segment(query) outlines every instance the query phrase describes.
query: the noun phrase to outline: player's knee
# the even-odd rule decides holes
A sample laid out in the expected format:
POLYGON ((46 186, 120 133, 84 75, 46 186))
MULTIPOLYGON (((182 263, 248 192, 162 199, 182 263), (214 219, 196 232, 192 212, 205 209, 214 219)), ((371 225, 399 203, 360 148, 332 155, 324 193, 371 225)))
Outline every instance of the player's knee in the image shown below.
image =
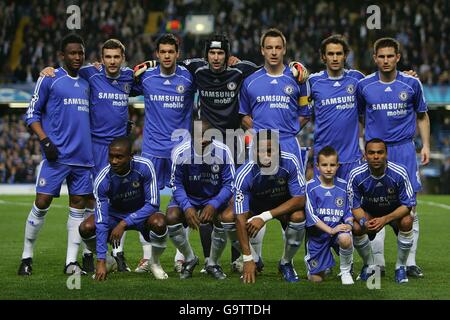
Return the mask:
POLYGON ((304 211, 300 210, 301 211, 296 211, 291 214, 290 217, 289 221, 291 222, 298 223, 305 221, 305 216, 304 211))
POLYGON ((82 222, 79 227, 79 232, 82 238, 88 238, 92 237, 95 233, 96 229, 94 218, 94 216, 91 216, 82 222))
POLYGON ((231 223, 235 222, 235 218, 234 213, 232 207, 229 207, 223 211, 220 216, 220 218, 221 222, 226 223, 231 223))
POLYGON ((166 217, 165 217, 163 213, 159 212, 156 212, 149 217, 150 230, 159 235, 162 235, 166 233, 167 229, 166 217))
POLYGON ((408 231, 412 229, 414 219, 412 216, 408 214, 408 215, 404 217, 399 221, 399 225, 398 226, 400 231, 408 231))
POLYGON ((341 234, 341 236, 339 238, 339 244, 342 249, 350 249, 352 246, 352 237, 348 234, 341 234))
POLYGON ((322 276, 318 274, 313 274, 315 275, 308 275, 308 280, 310 280, 310 281, 315 283, 319 283, 323 281, 323 277, 322 276))
POLYGON ((48 209, 52 201, 52 196, 48 195, 40 194, 38 194, 36 195, 35 204, 37 208, 42 210, 44 209, 48 209))
POLYGON ((355 221, 354 224, 352 231, 352 234, 355 236, 361 236, 365 234, 364 230, 361 227, 358 222, 355 221))
POLYGON ((167 225, 175 225, 183 222, 182 216, 182 212, 180 208, 178 207, 169 207, 167 210, 166 215, 166 219, 167 225))
POLYGON ((73 208, 79 209, 83 209, 86 207, 87 201, 86 202, 87 198, 84 196, 74 195, 70 195, 69 198, 69 206, 73 208))

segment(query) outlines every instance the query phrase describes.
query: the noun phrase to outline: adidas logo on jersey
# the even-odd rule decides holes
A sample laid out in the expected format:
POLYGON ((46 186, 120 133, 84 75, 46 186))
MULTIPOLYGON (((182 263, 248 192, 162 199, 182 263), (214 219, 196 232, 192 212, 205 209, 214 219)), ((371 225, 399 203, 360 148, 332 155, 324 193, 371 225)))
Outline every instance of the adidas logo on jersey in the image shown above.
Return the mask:
POLYGON ((75 82, 74 87, 79 87, 79 86, 78 82, 75 82))
POLYGON ((112 83, 113 85, 117 85, 118 83, 115 79, 112 83))
POLYGON ((171 85, 171 82, 168 80, 167 80, 162 84, 165 85, 171 85))
POLYGON ((340 87, 341 85, 337 80, 333 85, 333 87, 340 87))
POLYGON ((129 181, 126 177, 123 181, 122 179, 122 183, 128 183, 129 181))
POLYGON ((328 190, 325 194, 325 196, 332 196, 331 192, 329 191, 328 190))
POLYGON ((277 80, 275 79, 274 79, 269 83, 272 84, 278 84, 277 80))
POLYGON ((392 92, 392 90, 389 85, 384 91, 385 92, 392 92))
POLYGON ((382 183, 380 182, 378 182, 375 187, 384 187, 382 183))

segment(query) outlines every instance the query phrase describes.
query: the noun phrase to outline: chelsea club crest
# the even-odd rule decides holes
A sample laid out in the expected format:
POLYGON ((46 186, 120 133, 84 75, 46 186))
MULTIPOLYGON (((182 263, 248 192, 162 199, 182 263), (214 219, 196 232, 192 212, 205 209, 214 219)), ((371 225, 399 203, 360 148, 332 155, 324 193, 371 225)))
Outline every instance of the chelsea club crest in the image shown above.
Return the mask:
POLYGON ((402 91, 401 93, 400 91, 399 97, 402 101, 406 101, 408 98, 408 93, 406 91, 402 91))
POLYGON ((185 92, 185 88, 184 85, 180 84, 176 86, 176 91, 180 94, 184 93, 185 92))

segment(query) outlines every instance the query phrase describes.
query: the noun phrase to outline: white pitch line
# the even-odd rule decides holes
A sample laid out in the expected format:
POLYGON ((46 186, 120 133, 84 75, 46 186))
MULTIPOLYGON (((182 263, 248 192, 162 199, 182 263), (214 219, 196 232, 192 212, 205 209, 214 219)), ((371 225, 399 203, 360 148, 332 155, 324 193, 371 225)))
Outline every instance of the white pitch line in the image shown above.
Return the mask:
MULTIPOLYGON (((0 200, 0 205, 14 205, 23 206, 27 206, 31 208, 32 204, 32 203, 19 202, 9 201, 0 200)), ((58 208, 68 208, 67 206, 56 204, 51 204, 50 208, 51 207, 58 208)))
POLYGON ((445 209, 450 210, 450 205, 443 204, 431 201, 427 201, 419 200, 418 203, 420 204, 424 204, 441 208, 445 209))

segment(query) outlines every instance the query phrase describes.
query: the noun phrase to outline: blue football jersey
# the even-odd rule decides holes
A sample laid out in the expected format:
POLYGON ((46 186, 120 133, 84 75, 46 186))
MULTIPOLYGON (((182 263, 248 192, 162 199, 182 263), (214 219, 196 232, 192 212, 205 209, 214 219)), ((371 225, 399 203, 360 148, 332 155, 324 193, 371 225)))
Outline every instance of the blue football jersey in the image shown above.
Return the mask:
POLYGON ((368 141, 374 138, 380 138, 389 144, 394 143, 411 141, 416 133, 416 113, 422 113, 427 111, 427 105, 425 101, 422 84, 419 79, 408 75, 402 72, 398 72, 395 80, 389 83, 381 82, 378 71, 361 80, 357 86, 356 95, 359 112, 365 117, 365 139, 368 141))
POLYGON ((28 126, 35 122, 40 122, 45 133, 55 145, 58 148, 59 154, 57 162, 64 164, 91 167, 94 165, 93 160, 90 130, 89 109, 89 86, 88 82, 78 76, 74 78, 69 75, 62 67, 55 69, 55 77, 40 77, 36 84, 33 96, 28 107, 26 117, 26 122, 28 126))
POLYGON ((314 158, 317 159, 318 152, 326 146, 332 146, 338 153, 340 163, 347 163, 354 162, 361 158, 361 153, 359 147, 359 130, 358 111, 355 101, 355 94, 358 81, 365 77, 363 74, 356 70, 344 70, 343 74, 339 77, 330 77, 326 70, 311 75, 308 80, 310 88, 310 94, 312 101, 312 108, 315 120, 314 125, 314 158))
POLYGON ((402 205, 412 207, 416 205, 416 197, 406 170, 402 165, 388 161, 384 175, 377 177, 372 176, 371 172, 367 163, 356 168, 351 171, 347 190, 350 208, 354 209, 361 208, 370 215, 376 217, 387 215, 402 205))
POLYGON ((280 139, 295 137, 299 133, 300 129, 299 116, 308 115, 308 90, 306 84, 299 85, 292 76, 290 69, 286 65, 283 74, 278 76, 269 75, 264 67, 249 76, 245 79, 241 89, 239 97, 240 109, 240 114, 252 116, 253 122, 253 127, 257 132, 262 129, 275 129, 280 131, 280 139))
POLYGON ((121 68, 118 76, 113 78, 106 75, 106 69, 102 66, 99 71, 92 64, 81 68, 79 74, 90 83, 90 115, 92 140, 97 143, 109 145, 115 137, 126 136, 126 132, 128 117, 128 98, 132 90, 134 81, 133 72, 130 68, 121 68))
POLYGON ((191 207, 211 205, 216 209, 225 206, 232 196, 232 190, 235 174, 235 170, 233 160, 230 149, 224 144, 218 141, 214 140, 211 144, 207 146, 204 152, 203 157, 195 153, 192 143, 188 141, 174 150, 172 161, 171 183, 174 199, 184 211, 191 207))
POLYGON ((134 156, 131 162, 130 171, 125 175, 121 176, 113 172, 110 165, 101 170, 96 179, 94 185, 94 193, 97 203, 95 210, 95 214, 97 241, 97 257, 104 260, 107 250, 107 239, 109 231, 108 220, 109 216, 119 217, 125 221, 130 228, 143 223, 153 213, 159 210, 159 190, 157 186, 155 171, 152 163, 148 160, 144 158, 134 156))
POLYGON ((306 204, 305 208, 306 216, 306 226, 308 227, 313 226, 320 220, 332 228, 344 222, 348 219, 353 217, 349 206, 347 194, 347 183, 345 180, 335 177, 333 187, 327 187, 322 185, 318 177, 316 177, 309 181, 306 186, 306 204))
POLYGON ((251 202, 256 203, 258 207, 263 203, 277 203, 281 200, 291 197, 301 196, 305 194, 305 181, 301 173, 301 168, 299 160, 295 155, 285 152, 281 152, 280 162, 277 173, 273 175, 265 175, 261 174, 261 170, 255 161, 248 161, 239 168, 236 173, 234 195, 234 204, 235 214, 242 214, 249 211, 252 206, 251 202))
POLYGON ((194 100, 195 88, 192 76, 185 67, 177 65, 175 73, 171 75, 165 75, 161 73, 160 66, 148 69, 141 77, 140 84, 136 88, 137 91, 144 95, 145 105, 145 119, 143 137, 142 154, 145 156, 151 156, 170 159, 172 150, 182 139, 180 135, 176 134, 178 138, 172 141, 172 135, 176 130, 183 129, 186 134, 190 132, 194 100))

